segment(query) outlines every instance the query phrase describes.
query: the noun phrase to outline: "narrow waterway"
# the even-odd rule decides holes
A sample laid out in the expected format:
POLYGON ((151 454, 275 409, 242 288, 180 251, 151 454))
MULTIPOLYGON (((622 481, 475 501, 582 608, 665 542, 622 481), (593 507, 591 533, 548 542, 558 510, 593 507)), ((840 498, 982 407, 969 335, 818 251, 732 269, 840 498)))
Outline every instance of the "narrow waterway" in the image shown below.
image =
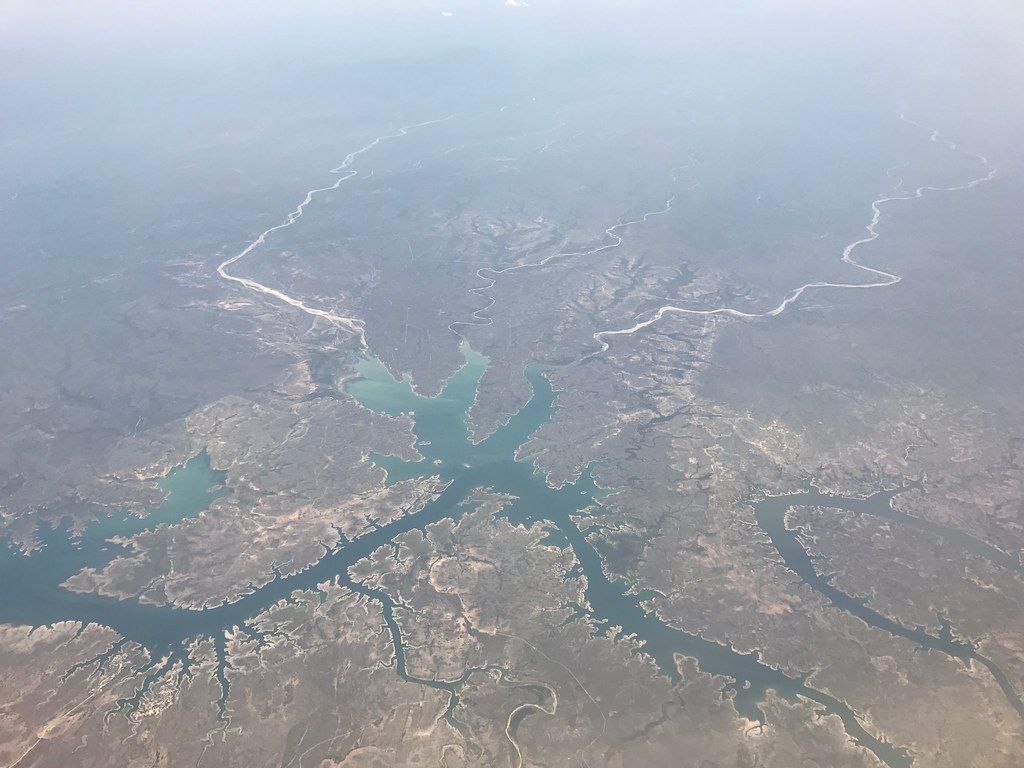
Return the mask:
POLYGON ((789 569, 814 590, 828 599, 834 606, 855 616, 870 626, 916 643, 919 647, 944 653, 967 664, 977 662, 988 670, 1019 715, 1024 719, 1024 704, 1006 675, 992 660, 979 653, 971 643, 954 638, 950 627, 947 623, 940 634, 931 634, 919 627, 907 627, 869 607, 865 599, 853 596, 836 587, 830 579, 817 571, 810 556, 800 540, 799 531, 787 527, 786 514, 792 507, 805 506, 831 508, 875 516, 935 534, 960 545, 967 551, 987 557, 1000 564, 1013 568, 1015 564, 1009 555, 969 535, 899 512, 892 507, 892 501, 898 491, 881 492, 861 499, 836 496, 814 490, 806 492, 767 497, 755 506, 757 523, 769 537, 789 569))

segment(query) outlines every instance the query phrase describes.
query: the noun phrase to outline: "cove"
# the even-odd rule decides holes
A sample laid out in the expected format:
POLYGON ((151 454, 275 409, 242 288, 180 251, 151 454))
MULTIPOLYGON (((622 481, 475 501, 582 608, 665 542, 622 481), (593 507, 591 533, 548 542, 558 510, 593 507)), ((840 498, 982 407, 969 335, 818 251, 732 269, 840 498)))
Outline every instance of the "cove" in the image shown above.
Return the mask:
POLYGON ((206 453, 201 453, 156 482, 167 494, 163 503, 143 517, 123 512, 100 517, 88 525, 79 536, 72 535, 66 520, 50 528, 41 528, 36 532, 41 546, 26 555, 8 543, 0 543, 0 622, 33 626, 47 625, 66 620, 92 622, 108 626, 148 647, 159 647, 143 641, 160 632, 158 628, 148 629, 146 624, 159 616, 162 609, 129 600, 124 601, 66 590, 60 585, 85 567, 101 568, 127 550, 110 540, 114 537, 127 537, 165 525, 172 525, 197 515, 213 501, 228 492, 223 485, 224 473, 212 470, 206 453))
MULTIPOLYGON (((111 536, 196 514, 218 491, 191 495, 171 512, 150 518, 104 520, 75 542, 60 528, 45 536, 44 548, 26 556, 11 550, 0 554, 0 622, 37 626, 64 620, 99 623, 148 649, 153 660, 135 697, 122 703, 127 710, 138 703, 145 690, 179 660, 189 669, 188 643, 195 638, 211 638, 216 652, 220 718, 227 720, 230 691, 224 633, 237 629, 258 637, 251 620, 278 601, 289 600, 295 591, 316 589, 319 583, 334 581, 380 604, 394 650, 394 671, 402 679, 448 692, 449 702, 445 716, 457 727, 458 688, 477 670, 468 670, 456 681, 443 681, 417 676, 408 670, 402 634, 394 613, 400 609, 386 592, 355 582, 349 568, 402 535, 448 518, 458 520, 473 493, 483 489, 511 497, 501 514, 516 524, 543 526, 551 542, 571 550, 576 562, 572 574, 586 578, 585 602, 576 619, 588 621, 595 632, 616 632, 616 637, 627 637, 670 679, 679 681, 677 654, 694 657, 703 671, 730 679, 726 689, 741 716, 757 722, 766 721, 761 705, 770 689, 789 701, 808 700, 840 718, 848 735, 891 768, 905 768, 913 763, 908 753, 866 730, 848 704, 762 662, 756 653, 746 654, 672 626, 644 606, 649 595, 635 593, 628 581, 607 577, 602 558, 580 525, 600 504, 603 494, 588 467, 576 482, 552 489, 520 449, 532 433, 555 414, 555 393, 540 367, 531 366, 524 372, 534 391, 530 401, 487 439, 473 444, 466 419, 488 361, 464 345, 465 365, 449 380, 439 396, 430 399, 417 394, 408 379, 394 379, 379 360, 364 359, 344 388, 363 405, 380 413, 411 416, 420 460, 405 461, 389 456, 372 457, 387 473, 387 482, 414 477, 439 477, 445 485, 438 495, 418 509, 339 544, 308 569, 286 577, 280 576, 237 600, 198 611, 66 591, 59 584, 83 566, 100 567, 119 551, 106 541, 111 536)), ((177 477, 173 474, 164 481, 173 485, 177 477)))

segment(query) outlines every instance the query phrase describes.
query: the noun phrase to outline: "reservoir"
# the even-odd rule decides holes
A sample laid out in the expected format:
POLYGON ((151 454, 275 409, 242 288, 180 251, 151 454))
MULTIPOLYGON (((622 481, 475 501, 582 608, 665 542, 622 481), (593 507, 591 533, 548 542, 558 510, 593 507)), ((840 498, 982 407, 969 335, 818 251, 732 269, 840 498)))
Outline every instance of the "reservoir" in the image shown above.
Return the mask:
MULTIPOLYGON (((349 568, 403 534, 464 513, 464 503, 476 490, 487 489, 513 498, 500 513, 516 524, 542 524, 549 532, 549 541, 570 550, 586 583, 585 604, 577 620, 588 621, 596 632, 614 628, 632 639, 663 675, 678 680, 677 655, 694 656, 703 671, 730 679, 726 689, 741 716, 763 723, 761 705, 770 689, 789 701, 806 700, 839 717, 849 736, 892 768, 905 768, 913 763, 910 754, 864 728, 854 711, 844 702, 762 662, 756 653, 746 654, 672 626, 647 609, 629 582, 607 576, 601 556, 577 523, 598 507, 604 494, 587 468, 575 483, 553 489, 517 449, 555 413, 555 393, 538 366, 525 371, 534 392, 530 401, 487 439, 475 444, 471 441, 467 417, 488 360, 464 346, 465 363, 436 398, 418 396, 409 380, 395 379, 377 359, 364 359, 344 388, 363 405, 379 413, 410 415, 421 460, 405 461, 386 455, 371 458, 387 472, 387 482, 437 475, 445 484, 443 491, 419 509, 338 545, 301 573, 276 579, 235 601, 197 611, 68 591, 59 585, 83 567, 101 568, 124 549, 108 540, 197 516, 212 501, 226 492, 224 474, 213 469, 203 453, 159 481, 168 494, 164 503, 142 518, 126 514, 112 515, 90 525, 80 537, 69 537, 66 526, 39 532, 43 546, 27 556, 6 545, 0 546, 0 622, 36 626, 67 620, 103 624, 151 652, 153 675, 163 674, 172 659, 187 662, 187 645, 193 638, 211 637, 218 655, 222 716, 229 701, 224 644, 225 631, 250 631, 252 618, 297 590, 315 590, 318 583, 334 580, 380 604, 396 655, 395 673, 409 681, 449 692, 448 716, 458 708, 458 688, 475 670, 452 682, 421 678, 407 670, 402 636, 389 594, 353 581, 349 568)), ((1024 711, 1005 675, 964 641, 902 626, 867 607, 863 601, 846 594, 816 572, 796 533, 786 527, 785 512, 796 504, 854 509, 892 518, 891 493, 860 500, 811 492, 765 498, 754 505, 757 521, 785 562, 805 583, 832 603, 876 628, 968 663, 975 660, 987 667, 1024 717, 1024 711)), ((959 542, 977 549, 989 546, 969 537, 959 542)), ((992 558, 1008 556, 992 548, 992 558)))

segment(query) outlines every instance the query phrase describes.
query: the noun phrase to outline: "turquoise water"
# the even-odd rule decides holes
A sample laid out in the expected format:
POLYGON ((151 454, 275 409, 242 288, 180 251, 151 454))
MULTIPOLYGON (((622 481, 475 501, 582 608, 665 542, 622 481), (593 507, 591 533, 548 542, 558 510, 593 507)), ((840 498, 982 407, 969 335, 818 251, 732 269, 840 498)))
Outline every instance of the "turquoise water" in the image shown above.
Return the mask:
POLYGON ((203 452, 156 481, 168 494, 163 503, 142 517, 125 512, 101 517, 88 525, 80 536, 71 535, 66 522, 51 529, 40 529, 37 534, 43 546, 26 556, 8 544, 0 544, 0 622, 36 626, 51 624, 63 620, 92 621, 118 629, 124 636, 150 638, 145 625, 159 615, 160 608, 142 604, 132 600, 121 601, 99 596, 70 592, 59 585, 85 567, 101 568, 125 550, 109 540, 115 537, 127 537, 164 525, 174 524, 199 514, 214 500, 228 491, 223 487, 224 473, 211 469, 207 455, 203 452))
POLYGON ((225 473, 211 469, 207 454, 204 452, 190 459, 183 465, 174 468, 164 477, 156 478, 155 482, 167 495, 162 504, 148 511, 144 517, 128 514, 102 516, 86 527, 81 538, 79 549, 88 551, 115 536, 128 537, 146 530, 152 530, 162 525, 171 525, 196 516, 218 497, 228 494, 223 484, 225 473))
MULTIPOLYGON (((450 699, 446 715, 457 728, 458 689, 475 670, 469 670, 457 681, 439 681, 417 676, 407 668, 404 642, 395 613, 400 610, 387 593, 355 582, 349 568, 406 533, 448 518, 459 519, 475 491, 490 490, 513 498, 500 513, 516 524, 543 526, 549 542, 571 550, 577 564, 569 575, 585 578, 584 603, 575 616, 596 631, 630 637, 663 675, 678 681, 677 654, 695 657, 704 671, 732 680, 726 687, 740 714, 754 721, 764 721, 761 705, 770 689, 789 700, 809 700, 839 717, 849 735, 893 768, 904 768, 913 762, 907 752, 866 731, 849 705, 763 663, 756 653, 745 654, 666 624, 642 604, 650 595, 636 594, 630 582, 607 576, 602 558, 586 532, 586 521, 605 495, 588 467, 577 481, 557 489, 549 487, 528 457, 517 458, 517 449, 555 413, 555 394, 540 367, 532 366, 524 372, 534 391, 531 400, 489 439, 473 444, 467 420, 487 359, 464 346, 466 362, 435 399, 418 395, 408 379, 395 379, 378 360, 364 359, 345 389, 361 403, 375 412, 412 417, 419 461, 406 461, 390 456, 373 456, 392 482, 411 477, 440 477, 445 489, 423 507, 343 543, 301 574, 278 578, 234 602, 196 611, 68 592, 58 585, 83 566, 101 567, 120 550, 107 539, 195 516, 223 491, 221 475, 211 471, 204 455, 195 458, 160 481, 170 496, 145 519, 122 514, 96 521, 78 541, 69 539, 64 528, 43 533, 44 548, 30 556, 0 550, 0 621, 37 626, 64 619, 99 622, 149 649, 155 659, 166 659, 151 670, 147 685, 177 660, 188 663, 186 647, 190 638, 212 637, 218 658, 217 675, 222 691, 219 705, 222 717, 230 703, 223 633, 236 626, 257 636, 251 618, 296 590, 316 589, 316 584, 334 580, 380 604, 394 648, 396 674, 406 680, 448 692, 450 699)), ((797 504, 815 504, 898 518, 889 503, 891 494, 864 500, 801 493, 762 500, 756 507, 757 519, 789 567, 836 606, 879 628, 965 661, 988 662, 948 631, 936 636, 898 625, 841 591, 817 573, 795 534, 785 528, 784 511, 797 504)), ((973 539, 965 543, 976 549, 988 545, 973 539)), ((1007 556, 990 547, 993 559, 1007 556)), ((946 531, 951 541, 958 541, 956 532, 946 531)))

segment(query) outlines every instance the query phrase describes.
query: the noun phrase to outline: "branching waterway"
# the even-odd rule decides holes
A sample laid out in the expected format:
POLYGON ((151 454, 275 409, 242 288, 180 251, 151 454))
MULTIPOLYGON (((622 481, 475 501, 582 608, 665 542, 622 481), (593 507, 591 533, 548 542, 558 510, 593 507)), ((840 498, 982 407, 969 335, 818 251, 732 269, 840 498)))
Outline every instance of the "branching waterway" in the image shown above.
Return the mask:
MULTIPOLYGON (((458 680, 444 681, 418 676, 407 667, 402 632, 394 614, 401 609, 386 591, 360 584, 349 574, 352 566, 406 533, 464 513, 474 492, 488 489, 512 499, 500 512, 515 524, 539 524, 548 531, 549 540, 570 550, 576 562, 572 573, 586 579, 585 602, 578 616, 599 632, 615 630, 618 637, 628 637, 668 678, 679 680, 677 655, 694 657, 705 672, 726 677, 739 714, 754 721, 765 721, 761 705, 770 689, 789 701, 806 700, 839 717, 850 737, 894 768, 911 765, 910 754, 867 730, 848 704, 762 662, 757 653, 743 653, 672 626, 645 607, 650 596, 606 574, 601 557, 580 525, 605 496, 588 469, 575 483, 552 489, 519 448, 555 412, 555 394, 539 367, 525 371, 534 391, 531 400, 504 426, 480 443, 472 443, 466 419, 487 361, 465 346, 466 362, 436 398, 417 396, 409 380, 395 380, 378 360, 366 358, 346 386, 349 393, 376 413, 412 415, 420 460, 411 462, 388 456, 371 457, 388 472, 388 483, 411 477, 440 477, 444 489, 423 506, 338 545, 307 570, 274 580, 236 601, 198 611, 70 591, 60 585, 84 567, 101 568, 125 548, 109 540, 194 516, 224 490, 222 474, 212 470, 205 455, 198 456, 160 481, 168 492, 166 503, 143 518, 125 514, 100 519, 75 538, 64 527, 40 533, 43 546, 27 556, 9 547, 0 552, 0 622, 36 626, 67 620, 105 625, 125 638, 107 653, 117 653, 128 643, 137 643, 149 651, 151 662, 134 697, 120 703, 129 711, 158 678, 190 669, 188 648, 193 639, 210 638, 217 656, 216 676, 221 686, 220 713, 225 722, 230 708, 229 662, 224 645, 227 635, 238 630, 259 638, 253 619, 297 590, 314 590, 324 582, 337 583, 379 604, 393 645, 395 674, 408 681, 448 692, 447 718, 457 727, 458 688, 477 670, 467 670, 458 680)), ((786 562, 808 585, 871 625, 966 661, 978 661, 990 669, 1010 696, 1013 688, 990 662, 964 642, 902 627, 837 589, 817 573, 793 531, 785 527, 785 513, 791 506, 807 504, 882 513, 881 500, 891 520, 894 513, 885 496, 863 500, 802 493, 764 499, 757 507, 757 518, 786 562)), ((968 536, 975 548, 989 546, 968 536)), ((991 558, 1007 555, 989 547, 991 558)))

